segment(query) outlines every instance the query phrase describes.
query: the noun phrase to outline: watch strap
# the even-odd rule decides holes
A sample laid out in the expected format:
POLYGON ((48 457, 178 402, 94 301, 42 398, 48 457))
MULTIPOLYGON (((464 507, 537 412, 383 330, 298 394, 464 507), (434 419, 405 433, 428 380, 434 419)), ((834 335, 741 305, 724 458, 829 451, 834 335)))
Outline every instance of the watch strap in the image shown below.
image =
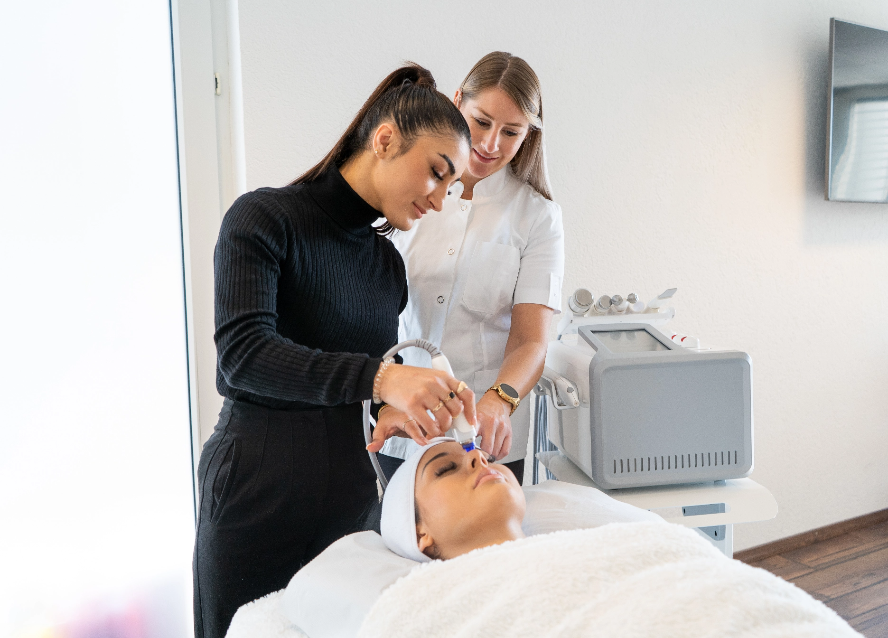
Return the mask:
POLYGON ((495 384, 488 389, 488 391, 495 391, 501 399, 507 402, 511 405, 510 414, 509 416, 513 415, 517 409, 520 403, 520 399, 514 398, 505 393, 501 388, 499 384, 495 384))

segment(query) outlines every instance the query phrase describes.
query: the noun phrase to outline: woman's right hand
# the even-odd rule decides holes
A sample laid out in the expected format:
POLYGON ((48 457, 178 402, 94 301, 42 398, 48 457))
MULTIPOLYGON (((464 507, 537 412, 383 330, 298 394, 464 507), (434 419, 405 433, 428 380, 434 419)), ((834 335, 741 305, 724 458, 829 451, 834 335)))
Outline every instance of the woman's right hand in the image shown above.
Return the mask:
POLYGON ((403 429, 419 445, 428 445, 428 439, 444 435, 451 427, 453 418, 464 410, 467 421, 472 425, 476 424, 474 393, 467 387, 457 394, 461 382, 443 371, 396 364, 390 364, 383 374, 378 392, 383 401, 406 414, 408 421, 403 429), (433 412, 435 419, 426 410, 433 410, 442 402, 444 406, 433 412), (454 398, 450 398, 450 393, 454 393, 454 398))

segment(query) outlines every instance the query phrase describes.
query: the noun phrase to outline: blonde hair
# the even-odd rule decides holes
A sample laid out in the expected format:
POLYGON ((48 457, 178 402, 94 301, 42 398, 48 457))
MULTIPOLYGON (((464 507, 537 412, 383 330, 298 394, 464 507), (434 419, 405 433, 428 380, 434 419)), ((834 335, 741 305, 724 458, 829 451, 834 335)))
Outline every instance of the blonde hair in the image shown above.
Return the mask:
POLYGON ((530 66, 521 58, 506 52, 492 52, 485 56, 475 64, 460 86, 460 91, 463 99, 473 99, 486 90, 492 88, 499 88, 505 92, 523 112, 530 124, 527 136, 510 164, 514 174, 521 181, 528 184, 548 200, 552 199, 546 166, 543 138, 543 115, 541 89, 538 77, 530 66))

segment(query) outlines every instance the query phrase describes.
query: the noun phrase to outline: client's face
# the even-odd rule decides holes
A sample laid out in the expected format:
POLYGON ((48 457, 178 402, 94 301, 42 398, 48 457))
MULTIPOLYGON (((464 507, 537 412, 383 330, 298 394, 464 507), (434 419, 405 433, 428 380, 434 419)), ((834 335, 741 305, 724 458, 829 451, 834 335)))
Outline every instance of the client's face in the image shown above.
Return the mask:
POLYGON ((520 527, 525 511, 525 498, 520 486, 511 471, 503 465, 488 463, 486 454, 477 449, 467 453, 458 443, 450 442, 435 446, 424 454, 417 468, 415 488, 418 539, 420 550, 434 558, 451 558, 476 548, 509 540, 520 534, 520 527))

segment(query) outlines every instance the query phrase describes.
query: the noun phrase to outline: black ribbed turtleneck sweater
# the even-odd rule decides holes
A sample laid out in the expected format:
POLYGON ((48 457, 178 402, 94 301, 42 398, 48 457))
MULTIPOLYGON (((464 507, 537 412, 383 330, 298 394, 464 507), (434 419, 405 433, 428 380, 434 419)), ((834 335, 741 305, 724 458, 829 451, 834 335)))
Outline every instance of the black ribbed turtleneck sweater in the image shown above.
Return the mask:
POLYGON ((379 236, 371 226, 381 215, 355 192, 335 168, 314 182, 278 188, 263 188, 239 197, 224 217, 215 251, 215 338, 217 349, 217 388, 222 396, 278 409, 307 409, 351 403, 371 398, 373 381, 384 352, 397 342, 398 316, 407 304, 407 283, 403 260, 389 239, 379 236))

